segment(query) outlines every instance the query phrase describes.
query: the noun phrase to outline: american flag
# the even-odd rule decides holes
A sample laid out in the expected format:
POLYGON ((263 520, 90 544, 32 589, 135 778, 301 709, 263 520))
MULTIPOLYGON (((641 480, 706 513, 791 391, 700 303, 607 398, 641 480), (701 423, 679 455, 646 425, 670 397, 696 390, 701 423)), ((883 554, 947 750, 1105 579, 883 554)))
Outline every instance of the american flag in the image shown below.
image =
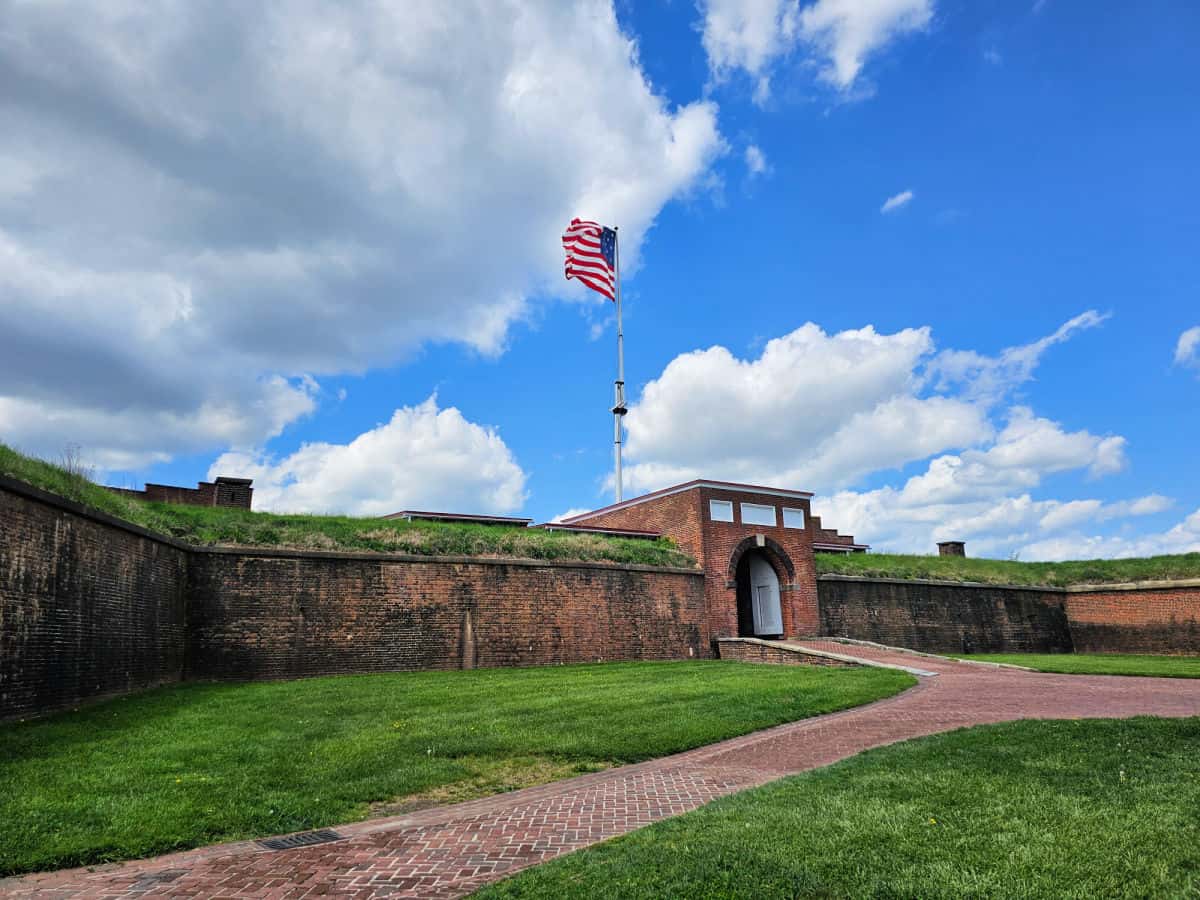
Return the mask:
POLYGON ((565 272, 566 279, 576 278, 588 287, 602 294, 612 300, 616 300, 616 269, 615 260, 617 233, 614 229, 604 227, 595 222, 574 218, 563 234, 562 241, 566 253, 565 272))

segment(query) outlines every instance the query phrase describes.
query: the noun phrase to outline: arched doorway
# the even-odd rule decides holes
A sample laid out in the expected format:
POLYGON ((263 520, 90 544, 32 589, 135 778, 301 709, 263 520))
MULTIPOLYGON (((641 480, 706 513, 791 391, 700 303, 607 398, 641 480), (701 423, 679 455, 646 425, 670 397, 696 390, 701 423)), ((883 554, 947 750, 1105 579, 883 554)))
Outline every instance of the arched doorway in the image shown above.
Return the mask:
POLYGON ((783 633, 783 628, 779 578, 767 555, 756 549, 742 554, 737 563, 736 577, 738 616, 738 635, 745 637, 780 637, 783 633))

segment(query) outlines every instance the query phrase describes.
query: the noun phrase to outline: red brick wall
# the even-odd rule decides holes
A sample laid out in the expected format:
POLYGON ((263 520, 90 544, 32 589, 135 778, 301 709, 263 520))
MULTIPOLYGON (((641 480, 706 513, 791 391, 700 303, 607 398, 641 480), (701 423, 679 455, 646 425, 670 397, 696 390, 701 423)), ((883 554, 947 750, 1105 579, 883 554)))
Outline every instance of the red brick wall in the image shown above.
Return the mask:
POLYGON ((1076 652, 1124 652, 1162 654, 1200 654, 1200 584, 1191 587, 1139 588, 1135 590, 1103 590, 1083 592, 1072 590, 1066 594, 1065 605, 1076 652))
POLYGON ((233 551, 196 552, 193 560, 187 674, 193 678, 259 678, 353 672, 538 665, 621 660, 676 659, 711 655, 703 634, 704 604, 702 578, 697 572, 599 564, 271 552, 233 551))
POLYGON ((17 718, 70 707, 86 699, 124 693, 181 679, 183 669, 188 551, 183 547, 0 476, 0 719, 17 718))
POLYGON ((1040 652, 1200 654, 1200 584, 1120 587, 1079 587, 1067 589, 1012 588, 999 586, 827 576, 819 578, 821 634, 867 640, 931 652, 1040 652))

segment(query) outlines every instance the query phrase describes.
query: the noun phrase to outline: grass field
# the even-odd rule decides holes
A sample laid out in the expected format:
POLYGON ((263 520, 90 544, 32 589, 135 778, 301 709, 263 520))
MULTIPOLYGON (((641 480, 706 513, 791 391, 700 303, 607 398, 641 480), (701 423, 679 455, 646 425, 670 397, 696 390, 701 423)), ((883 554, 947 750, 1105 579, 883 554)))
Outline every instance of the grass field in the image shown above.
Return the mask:
POLYGON ((1057 562, 1027 562, 964 557, 950 557, 871 553, 855 554, 816 554, 816 573, 912 579, 926 579, 1022 585, 1062 587, 1079 584, 1114 583, 1155 580, 1200 579, 1200 553, 1196 553, 1127 559, 1110 559, 1057 562))
POLYGON ((1074 674, 1200 678, 1200 656, 1183 657, 1122 654, 975 654, 957 656, 962 659, 1018 665, 1044 672, 1074 674))
POLYGON ((32 722, 0 727, 0 874, 143 856, 220 841, 288 832, 362 818, 377 804, 392 812, 407 797, 434 803, 465 799, 623 763, 658 757, 781 723, 856 705, 896 693, 916 682, 909 675, 886 670, 785 667, 694 661, 348 676, 238 685, 191 684, 159 690, 32 722))
POLYGON ((588 560, 651 565, 693 567, 696 562, 666 538, 654 541, 549 532, 535 529, 429 522, 414 522, 329 515, 283 515, 236 509, 151 503, 115 494, 59 466, 23 455, 0 443, 0 473, 142 527, 195 544, 276 547, 315 550, 348 550, 432 555, 499 556, 537 559, 588 560))
POLYGON ((963 730, 870 751, 836 765, 720 800, 702 809, 528 871, 474 895, 483 900, 503 898, 729 898, 866 897, 1179 898, 1200 896, 1200 719, 1164 720, 1146 718, 1121 721, 1022 722, 963 730))

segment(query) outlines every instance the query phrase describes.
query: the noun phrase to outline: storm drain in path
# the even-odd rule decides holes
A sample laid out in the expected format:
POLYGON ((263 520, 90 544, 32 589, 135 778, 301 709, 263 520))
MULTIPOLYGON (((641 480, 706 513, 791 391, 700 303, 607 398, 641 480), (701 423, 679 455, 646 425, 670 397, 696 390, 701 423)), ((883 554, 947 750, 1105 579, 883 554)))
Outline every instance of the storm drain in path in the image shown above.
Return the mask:
POLYGON ((260 846, 272 850, 284 850, 326 843, 340 840, 344 837, 331 829, 324 829, 307 832, 299 833, 281 837, 267 839, 256 841, 260 846))

